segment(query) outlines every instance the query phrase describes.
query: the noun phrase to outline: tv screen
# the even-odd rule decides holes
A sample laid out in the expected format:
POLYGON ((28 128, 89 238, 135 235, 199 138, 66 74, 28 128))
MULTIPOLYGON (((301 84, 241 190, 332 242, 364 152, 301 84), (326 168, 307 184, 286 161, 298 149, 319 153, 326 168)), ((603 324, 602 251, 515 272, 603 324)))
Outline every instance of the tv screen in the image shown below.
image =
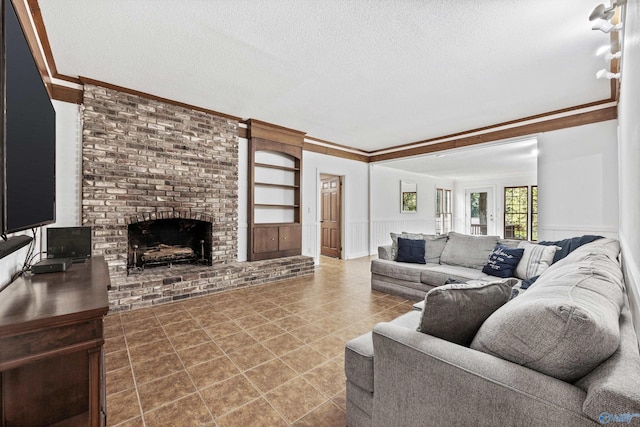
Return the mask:
POLYGON ((2 234, 9 233, 55 222, 55 112, 17 16, 10 0, 3 0, 2 89, 4 96, 2 144, 3 164, 3 197, 2 234))

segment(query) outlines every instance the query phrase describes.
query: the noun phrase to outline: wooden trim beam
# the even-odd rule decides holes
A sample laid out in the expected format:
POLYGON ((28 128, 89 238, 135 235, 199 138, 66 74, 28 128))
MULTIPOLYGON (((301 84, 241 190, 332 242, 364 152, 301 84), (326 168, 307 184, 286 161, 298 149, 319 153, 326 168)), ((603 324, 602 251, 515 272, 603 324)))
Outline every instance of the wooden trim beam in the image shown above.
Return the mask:
POLYGON ((431 153, 446 150, 506 139, 525 136, 604 121, 617 119, 617 107, 613 106, 607 108, 544 121, 472 136, 464 137, 447 141, 384 154, 374 155, 369 157, 369 162, 375 162, 431 153))
POLYGON ((605 104, 612 102, 611 98, 597 101, 576 106, 552 111, 504 122, 460 132, 404 144, 389 147, 384 149, 367 152, 369 154, 375 155, 377 152, 397 149, 414 146, 420 144, 435 142, 439 140, 461 136, 472 133, 480 132, 488 130, 539 119, 555 115, 583 109, 605 104))
POLYGON ((359 154, 347 151, 341 149, 328 147, 307 142, 304 142, 303 146, 303 150, 323 154, 330 155, 330 156, 365 162, 369 162, 370 157, 364 154, 359 154))
POLYGON ((254 119, 248 119, 246 122, 248 126, 248 138, 259 138, 272 141, 276 141, 281 143, 298 146, 302 147, 305 135, 305 133, 300 131, 261 121, 254 119))
POLYGON ((243 120, 239 117, 235 116, 185 103, 165 98, 151 94, 120 86, 86 77, 80 76, 79 79, 82 85, 88 84, 107 88, 130 94, 173 105, 222 117, 238 121, 243 120))
POLYGON ((44 53, 45 60, 49 67, 52 77, 81 85, 80 79, 60 74, 57 69, 44 23, 39 5, 38 0, 27 0, 28 7, 41 45, 44 53))
POLYGON ((79 105, 83 103, 83 89, 76 89, 60 85, 52 84, 52 98, 59 101, 77 104, 79 105))
POLYGON ((30 49, 35 61, 40 74, 50 98, 53 98, 52 93, 52 84, 48 69, 47 68, 47 62, 40 49, 38 42, 39 38, 31 24, 30 16, 30 12, 22 1, 16 0, 12 0, 13 5, 27 40, 30 49))

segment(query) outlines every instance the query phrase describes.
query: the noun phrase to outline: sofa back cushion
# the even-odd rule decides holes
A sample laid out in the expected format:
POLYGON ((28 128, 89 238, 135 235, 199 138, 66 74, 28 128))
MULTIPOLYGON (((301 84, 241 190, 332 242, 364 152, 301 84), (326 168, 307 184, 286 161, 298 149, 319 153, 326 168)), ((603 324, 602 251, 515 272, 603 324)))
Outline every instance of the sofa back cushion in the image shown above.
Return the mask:
POLYGON ((447 242, 447 235, 425 235, 426 246, 425 257, 426 262, 429 263, 439 264, 440 262, 441 255, 447 242))
POLYGON ((624 301, 624 286, 622 272, 616 258, 620 247, 615 240, 617 251, 611 246, 605 248, 596 246, 583 251, 572 258, 571 262, 562 262, 549 268, 528 291, 499 308, 485 321, 472 342, 471 348, 491 354, 571 383, 587 374, 615 352, 620 342, 619 318, 624 301))
POLYGON ((481 270, 487 262, 493 250, 498 242, 498 236, 474 236, 466 235, 454 232, 450 232, 446 243, 440 257, 440 264, 455 265, 481 270))
POLYGON ((388 259, 397 260, 398 242, 398 238, 401 238, 415 240, 424 240, 425 244, 425 259, 426 263, 432 263, 439 264, 441 254, 447 241, 447 235, 438 235, 403 232, 401 233, 390 233, 392 239, 391 258, 388 259))

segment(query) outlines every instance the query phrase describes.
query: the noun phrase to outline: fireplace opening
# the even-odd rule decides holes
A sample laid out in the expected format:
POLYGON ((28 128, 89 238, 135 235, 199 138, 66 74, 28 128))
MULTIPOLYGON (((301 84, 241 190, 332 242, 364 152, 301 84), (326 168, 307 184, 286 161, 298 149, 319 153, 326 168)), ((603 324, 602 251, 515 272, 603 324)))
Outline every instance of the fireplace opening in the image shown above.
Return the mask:
POLYGON ((206 221, 187 219, 157 219, 159 220, 142 221, 128 225, 128 247, 127 272, 143 270, 148 267, 165 266, 171 266, 176 263, 199 263, 211 265, 212 255, 212 223, 206 221))

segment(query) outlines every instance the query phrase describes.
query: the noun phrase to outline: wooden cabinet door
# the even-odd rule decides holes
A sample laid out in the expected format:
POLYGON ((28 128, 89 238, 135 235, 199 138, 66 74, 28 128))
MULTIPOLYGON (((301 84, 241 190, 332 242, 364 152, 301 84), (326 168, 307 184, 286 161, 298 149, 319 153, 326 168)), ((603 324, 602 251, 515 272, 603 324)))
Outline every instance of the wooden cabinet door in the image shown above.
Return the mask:
POLYGON ((253 231, 253 237, 254 253, 262 253, 273 252, 278 251, 279 239, 278 227, 256 227, 253 231))
POLYGON ((301 249, 301 226, 279 226, 279 250, 284 251, 296 249, 301 249))

